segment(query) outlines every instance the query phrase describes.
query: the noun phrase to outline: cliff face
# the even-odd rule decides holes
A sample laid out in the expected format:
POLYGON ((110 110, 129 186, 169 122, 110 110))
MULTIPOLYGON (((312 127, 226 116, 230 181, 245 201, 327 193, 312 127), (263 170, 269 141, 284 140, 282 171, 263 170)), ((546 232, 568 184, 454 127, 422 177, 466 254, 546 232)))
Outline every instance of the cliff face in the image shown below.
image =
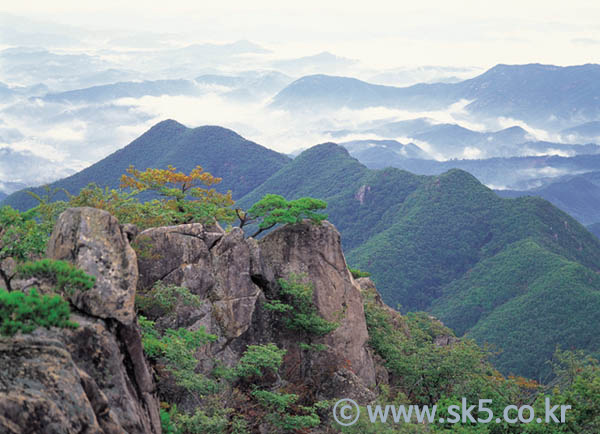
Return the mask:
MULTIPOLYGON (((198 224, 153 228, 136 235, 134 228, 122 228, 110 214, 93 208, 75 208, 65 211, 59 218, 48 246, 48 257, 70 261, 98 279, 91 290, 71 295, 72 319, 80 325, 74 329, 38 329, 33 334, 0 339, 0 427, 9 432, 160 433, 159 406, 152 368, 145 359, 134 307, 135 291, 148 290, 158 281, 186 287, 204 301, 197 307, 181 304, 176 306, 175 314, 157 318, 156 325, 161 329, 185 327, 193 331, 203 326, 218 339, 197 353, 199 371, 209 373, 216 361, 230 367, 237 363, 248 345, 272 343, 287 350, 280 372, 282 383, 309 389, 318 400, 342 396, 365 403, 374 399, 373 387, 376 382, 375 364, 367 346, 368 336, 360 290, 348 271, 337 230, 327 221, 320 225, 306 223, 279 228, 259 241, 245 238, 240 228, 226 232, 218 226, 208 227, 198 224), (271 310, 265 308, 265 303, 277 297, 281 287, 278 280, 301 274, 312 285, 314 306, 321 317, 339 325, 331 334, 310 337, 310 344, 318 344, 323 351, 308 351, 299 345, 303 337, 297 332, 281 326, 280 318, 271 310)), ((176 393, 173 399, 183 409, 192 410, 198 403, 176 393)), ((21 282, 21 290, 33 285, 43 286, 43 282, 21 282)))

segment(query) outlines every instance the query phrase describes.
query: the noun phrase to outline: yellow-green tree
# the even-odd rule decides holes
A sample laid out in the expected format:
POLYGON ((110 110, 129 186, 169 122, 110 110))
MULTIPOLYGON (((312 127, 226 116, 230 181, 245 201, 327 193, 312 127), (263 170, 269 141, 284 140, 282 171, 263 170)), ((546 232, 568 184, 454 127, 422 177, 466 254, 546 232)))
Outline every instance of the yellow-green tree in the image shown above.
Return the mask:
POLYGON ((194 222, 231 221, 234 217, 231 207, 234 203, 230 191, 224 194, 218 192, 213 188, 208 188, 221 182, 221 178, 214 177, 209 173, 204 171, 201 166, 197 166, 188 174, 179 171, 171 165, 166 169, 151 168, 141 171, 130 166, 121 178, 121 187, 131 189, 134 194, 152 190, 163 198, 160 202, 167 212, 171 212, 172 224, 181 224, 194 222))

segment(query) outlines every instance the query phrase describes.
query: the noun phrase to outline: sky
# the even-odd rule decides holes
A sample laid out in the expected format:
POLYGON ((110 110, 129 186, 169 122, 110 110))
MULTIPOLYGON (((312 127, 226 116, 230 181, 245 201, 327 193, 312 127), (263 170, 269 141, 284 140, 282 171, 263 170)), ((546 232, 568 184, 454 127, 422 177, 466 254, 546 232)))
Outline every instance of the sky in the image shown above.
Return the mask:
POLYGON ((386 68, 416 65, 444 65, 488 67, 500 63, 525 63, 536 62, 563 65, 599 62, 596 54, 600 47, 600 9, 596 1, 581 0, 563 1, 536 0, 472 1, 427 0, 418 2, 372 0, 365 2, 343 0, 290 2, 266 0, 213 2, 178 0, 163 2, 105 0, 101 2, 63 0, 18 2, 1 0, 0 11, 63 24, 83 26, 91 30, 121 29, 159 33, 170 33, 187 40, 222 42, 246 39, 268 46, 277 52, 292 55, 307 55, 322 51, 330 51, 342 56, 358 59, 374 67, 386 68))

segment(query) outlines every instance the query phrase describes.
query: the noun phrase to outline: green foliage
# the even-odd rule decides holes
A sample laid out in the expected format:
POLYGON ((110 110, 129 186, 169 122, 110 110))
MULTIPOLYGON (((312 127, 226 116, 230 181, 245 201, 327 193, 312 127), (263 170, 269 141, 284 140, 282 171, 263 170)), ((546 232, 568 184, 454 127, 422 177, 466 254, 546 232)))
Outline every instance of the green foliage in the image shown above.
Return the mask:
POLYGON ((291 274, 289 279, 279 279, 279 283, 281 288, 277 295, 278 299, 270 300, 264 304, 265 308, 281 315, 282 320, 285 326, 290 329, 304 332, 310 335, 318 336, 322 336, 331 332, 337 328, 339 324, 335 322, 327 321, 319 315, 314 305, 313 298, 314 287, 310 282, 306 281, 306 275, 291 274))
POLYGON ((168 329, 161 335, 155 328, 153 322, 140 315, 138 319, 142 332, 142 342, 144 350, 148 357, 160 360, 164 362, 168 371, 172 374, 176 384, 182 387, 191 393, 195 393, 201 396, 215 392, 218 388, 217 384, 213 381, 200 374, 194 373, 198 361, 194 354, 201 346, 216 340, 216 336, 206 333, 204 328, 192 331, 182 328, 176 330, 168 329))
MULTIPOLYGON (((508 387, 485 361, 486 354, 472 342, 463 340, 446 345, 440 345, 435 342, 437 337, 453 337, 452 332, 434 319, 423 313, 417 313, 404 317, 399 314, 377 304, 374 293, 363 294, 365 301, 365 312, 371 347, 384 359, 384 363, 393 376, 396 385, 408 398, 411 403, 423 405, 433 405, 445 396, 476 396, 479 392, 482 398, 490 390, 508 387)), ((505 403, 506 399, 498 397, 498 401, 505 403)))
POLYGON ((543 414, 545 409, 545 399, 550 398, 551 406, 560 405, 570 405, 571 409, 566 412, 566 422, 561 424, 531 424, 526 426, 523 432, 534 434, 574 433, 591 434, 600 432, 600 364, 597 360, 585 355, 581 352, 557 351, 554 355, 552 366, 555 376, 554 380, 546 392, 538 395, 533 406, 536 414, 543 414))
POLYGON ((267 194, 262 199, 257 202, 245 213, 238 209, 237 213, 240 220, 240 227, 250 223, 257 223, 259 228, 252 236, 254 237, 264 231, 272 228, 278 224, 290 224, 299 223, 306 219, 318 224, 328 216, 315 212, 328 207, 325 201, 307 197, 289 201, 280 195, 272 194, 267 194))
POLYGON ((162 433, 165 434, 179 434, 179 431, 174 421, 174 417, 177 413, 177 408, 174 404, 169 411, 168 411, 163 408, 160 409, 160 417, 162 433))
POLYGON ((364 272, 358 269, 353 268, 349 268, 349 270, 354 278, 357 279, 357 278, 370 277, 371 275, 372 274, 368 272, 364 272))
POLYGON ((53 327, 72 328, 77 327, 77 324, 69 320, 70 316, 69 303, 57 295, 40 295, 34 287, 28 294, 18 291, 9 292, 0 288, 0 334, 11 336, 18 332, 29 333, 39 327, 44 327, 48 328, 53 327))
POLYGON ((317 413, 318 407, 314 406, 310 407, 296 405, 296 401, 298 400, 298 396, 294 394, 284 394, 263 390, 254 390, 252 395, 259 403, 270 411, 266 417, 267 421, 276 427, 288 431, 303 430, 316 427, 320 424, 320 419, 317 413), (292 407, 295 412, 299 412, 301 414, 291 414, 292 407))
POLYGON ((327 346, 323 344, 317 344, 313 343, 309 344, 304 342, 299 342, 299 346, 302 350, 309 351, 316 351, 314 352, 325 351, 327 348, 327 346))
MULTIPOLYGON (((22 213, 8 206, 0 207, 0 263, 6 259, 10 258, 17 263, 27 260, 32 260, 42 255, 45 251, 49 234, 47 227, 38 223, 38 209, 33 209, 22 213)), ((10 271, 0 268, 0 276, 6 289, 11 290, 11 281, 14 276, 10 271)))
POLYGON ((165 284, 161 281, 157 281, 149 291, 145 292, 138 291, 135 300, 138 311, 149 318, 156 318, 175 314, 175 307, 179 304, 195 307, 201 307, 202 301, 200 297, 190 292, 188 288, 178 286, 169 284, 165 284))
POLYGON ((71 295, 76 291, 85 291, 93 287, 96 280, 95 276, 89 275, 68 262, 46 258, 33 262, 28 262, 23 264, 18 267, 18 272, 21 277, 26 278, 35 278, 47 280, 54 286, 54 291, 61 294, 71 295))
POLYGON ((115 217, 121 224, 132 223, 142 230, 151 227, 164 226, 172 224, 175 219, 173 211, 162 206, 161 202, 155 199, 140 202, 136 196, 137 192, 128 192, 118 189, 102 188, 92 183, 81 189, 77 195, 69 195, 68 207, 91 207, 105 210, 115 217))
POLYGON ((179 413, 176 418, 176 424, 180 433, 185 434, 225 434, 229 425, 228 414, 229 412, 223 409, 214 409, 209 413, 198 407, 192 415, 183 413, 179 413))
POLYGON ((123 175, 121 179, 123 187, 129 189, 128 191, 106 187, 102 188, 92 183, 81 189, 77 195, 69 195, 68 206, 73 207, 87 206, 105 210, 114 215, 121 224, 132 223, 141 229, 194 222, 211 223, 216 219, 223 221, 233 221, 233 212, 230 208, 233 203, 230 194, 221 194, 212 189, 204 189, 196 186, 196 184, 212 185, 220 182, 220 178, 215 178, 198 167, 194 168, 189 175, 179 172, 170 165, 167 169, 148 169, 142 172, 131 167, 127 169, 128 175, 123 175), (139 195, 145 200, 139 200, 139 195))
POLYGON ((230 191, 225 194, 217 192, 214 188, 208 189, 200 187, 198 185, 211 186, 220 183, 223 179, 214 177, 200 166, 196 166, 187 175, 182 172, 176 172, 176 168, 170 165, 165 169, 150 168, 140 172, 131 165, 127 170, 128 175, 121 175, 121 187, 131 189, 136 194, 146 191, 157 193, 161 198, 159 202, 162 208, 170 212, 173 219, 173 224, 180 224, 196 222, 205 223, 211 223, 215 221, 234 221, 233 211, 229 208, 233 203, 230 191))
POLYGON ((267 371, 277 372, 283 360, 286 350, 280 349, 274 344, 271 343, 266 345, 249 345, 240 360, 235 370, 236 376, 244 378, 255 376, 259 377, 263 376, 267 371))
POLYGON ((539 362, 551 359, 556 346, 566 342, 573 348, 584 348, 596 355, 600 353, 600 337, 597 332, 597 325, 600 321, 600 276, 596 273, 577 263, 561 260, 554 269, 542 274, 532 274, 529 285, 526 290, 504 303, 470 329, 467 335, 481 342, 488 342, 503 351, 493 358, 493 363, 505 372, 524 374, 541 382, 546 382, 552 374, 548 365, 539 362))

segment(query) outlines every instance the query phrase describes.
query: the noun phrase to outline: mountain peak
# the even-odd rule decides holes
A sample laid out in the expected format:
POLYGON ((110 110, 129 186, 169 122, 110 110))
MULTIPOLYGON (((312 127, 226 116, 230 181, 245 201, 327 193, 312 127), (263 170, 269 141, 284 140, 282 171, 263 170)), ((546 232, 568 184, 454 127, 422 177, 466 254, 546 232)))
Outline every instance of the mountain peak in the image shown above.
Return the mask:
POLYGON ((151 130, 156 129, 175 128, 180 128, 178 129, 186 128, 187 130, 187 127, 175 120, 171 119, 167 119, 157 123, 149 129, 151 130))
POLYGON ((346 148, 333 142, 327 142, 325 143, 319 144, 309 148, 302 152, 297 158, 315 158, 322 159, 334 157, 342 157, 353 158, 350 154, 346 148))

